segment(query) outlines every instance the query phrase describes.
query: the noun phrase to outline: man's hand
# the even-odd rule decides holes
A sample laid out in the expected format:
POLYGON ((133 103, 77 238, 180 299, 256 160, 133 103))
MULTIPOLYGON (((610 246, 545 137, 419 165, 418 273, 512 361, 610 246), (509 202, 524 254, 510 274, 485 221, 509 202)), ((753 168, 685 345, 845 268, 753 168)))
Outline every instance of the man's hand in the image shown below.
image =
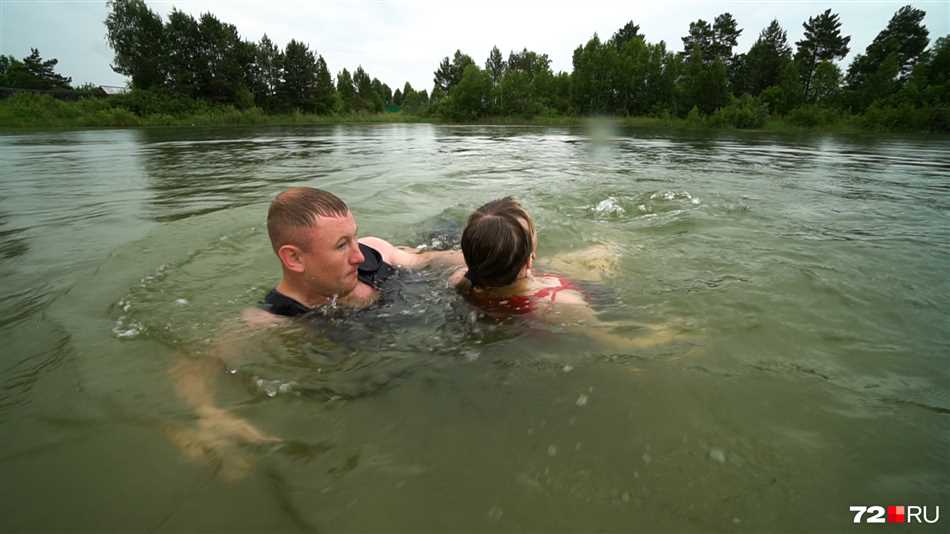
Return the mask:
POLYGON ((261 431, 245 420, 225 410, 213 407, 200 410, 198 423, 195 428, 189 428, 174 426, 167 426, 164 431, 171 441, 180 448, 188 458, 198 461, 206 461, 213 465, 223 478, 230 480, 237 480, 247 475, 254 466, 254 458, 246 451, 241 449, 241 445, 252 444, 279 443, 279 439, 261 431))

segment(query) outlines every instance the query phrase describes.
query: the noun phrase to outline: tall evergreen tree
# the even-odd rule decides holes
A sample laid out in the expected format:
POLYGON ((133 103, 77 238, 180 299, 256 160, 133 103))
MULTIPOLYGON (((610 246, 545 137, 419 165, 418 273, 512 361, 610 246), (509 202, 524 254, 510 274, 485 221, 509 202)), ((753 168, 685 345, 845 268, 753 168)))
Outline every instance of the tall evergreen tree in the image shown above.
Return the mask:
POLYGON ((318 55, 316 63, 316 71, 314 93, 314 112, 320 114, 327 114, 334 111, 336 99, 336 90, 331 76, 326 63, 322 55, 318 55))
POLYGON ((781 27, 777 20, 773 20, 768 27, 762 30, 758 39, 745 57, 743 68, 745 80, 742 87, 753 95, 757 95, 767 88, 778 84, 787 64, 791 59, 791 49, 787 42, 787 34, 781 27))
POLYGON ((489 109, 488 113, 500 113, 504 103, 504 96, 501 87, 502 82, 507 70, 507 64, 497 46, 494 45, 486 61, 485 70, 488 74, 492 86, 489 109))
POLYGON ((712 41, 709 52, 716 58, 721 60, 728 65, 731 61, 733 48, 737 45, 737 41, 743 30, 739 28, 737 22, 730 13, 726 12, 717 16, 714 21, 712 29, 712 41))
POLYGON ((277 104, 276 100, 282 77, 283 52, 264 34, 255 49, 254 66, 254 72, 252 88, 257 105, 269 110, 275 108, 277 104))
POLYGON ((685 57, 692 58, 694 50, 698 50, 702 58, 707 61, 711 61, 715 57, 712 53, 712 47, 714 39, 714 34, 713 29, 708 22, 702 19, 690 23, 688 35, 681 38, 683 42, 684 48, 682 53, 685 57))
POLYGON ((356 97, 354 101, 353 107, 355 111, 360 111, 379 112, 383 111, 383 103, 381 98, 374 87, 373 80, 360 65, 353 73, 353 82, 356 92, 356 97))
POLYGON ((804 100, 813 102, 812 83, 818 64, 822 62, 833 61, 848 55, 851 36, 842 36, 840 30, 841 24, 837 14, 833 14, 829 9, 814 17, 810 17, 807 22, 803 23, 804 33, 804 38, 796 43, 797 47, 795 58, 796 63, 799 67, 803 88, 804 100))
POLYGON ((356 98, 356 94, 352 77, 345 67, 337 76, 337 92, 340 102, 340 109, 345 113, 351 113, 354 109, 354 102, 356 98))
POLYGON ((283 80, 279 90, 280 99, 285 107, 310 112, 314 111, 316 82, 316 60, 313 53, 306 44, 292 39, 285 47, 283 66, 283 80))
POLYGON ((489 75, 493 85, 497 86, 500 82, 507 68, 507 64, 504 60, 501 51, 494 45, 486 61, 485 68, 489 75))
POLYGON ((43 60, 37 48, 31 48, 31 54, 23 58, 23 65, 26 71, 33 80, 33 88, 46 90, 53 89, 66 89, 70 88, 71 78, 63 76, 55 72, 54 68, 57 64, 58 60, 54 58, 47 60, 43 60))
POLYGON ((922 22, 926 12, 905 5, 897 11, 890 20, 886 28, 880 32, 868 47, 864 55, 858 55, 850 65, 847 76, 848 85, 853 88, 859 88, 867 78, 874 75, 889 55, 894 54, 898 67, 898 71, 901 81, 907 78, 929 43, 929 32, 922 22))
POLYGON ((634 24, 632 20, 627 22, 624 26, 617 30, 610 39, 609 43, 613 45, 618 51, 623 49, 624 45, 631 40, 637 37, 643 37, 639 32, 640 26, 635 24, 634 24))
POLYGON ((66 89, 70 88, 71 78, 63 76, 55 72, 55 67, 58 62, 55 58, 44 61, 37 49, 31 47, 31 54, 25 57, 21 61, 11 56, 0 56, 0 87, 7 87, 24 89, 41 90, 66 89))
POLYGON ((444 58, 439 67, 434 73, 434 84, 433 95, 437 90, 440 94, 447 95, 452 87, 461 81, 465 68, 469 65, 473 65, 474 61, 467 55, 457 49, 451 61, 448 57, 444 58))

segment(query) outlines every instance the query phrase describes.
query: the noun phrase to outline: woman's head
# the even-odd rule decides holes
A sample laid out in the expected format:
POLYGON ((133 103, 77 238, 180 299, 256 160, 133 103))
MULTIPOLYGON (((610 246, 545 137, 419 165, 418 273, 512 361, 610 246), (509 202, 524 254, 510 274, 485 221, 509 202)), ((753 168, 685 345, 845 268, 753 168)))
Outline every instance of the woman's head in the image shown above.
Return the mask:
POLYGON ((535 236, 533 220, 519 203, 509 196, 488 203, 477 209, 470 217, 462 235, 461 246, 468 269, 468 277, 474 286, 485 287, 502 287, 512 283, 529 263, 535 250, 535 236))

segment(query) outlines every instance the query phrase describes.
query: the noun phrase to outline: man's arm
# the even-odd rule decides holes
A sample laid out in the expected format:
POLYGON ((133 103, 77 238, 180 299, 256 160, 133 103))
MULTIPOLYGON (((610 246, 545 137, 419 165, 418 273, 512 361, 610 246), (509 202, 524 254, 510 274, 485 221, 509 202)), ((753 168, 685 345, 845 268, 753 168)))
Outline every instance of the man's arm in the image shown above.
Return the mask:
POLYGON ((539 262, 545 268, 567 275, 573 279, 598 282, 605 277, 615 274, 618 268, 621 253, 620 246, 610 243, 592 245, 578 250, 563 252, 539 262))
POLYGON ((464 259, 461 252, 456 250, 442 251, 432 251, 420 252, 407 247, 397 247, 382 239, 374 237, 364 237, 358 241, 380 252, 384 261, 396 267, 412 269, 422 269, 429 266, 447 267, 452 266, 459 266, 464 264, 464 259))
MULTIPOLYGON (((177 394, 194 412, 197 418, 194 426, 167 425, 166 434, 187 456, 195 459, 208 458, 222 463, 222 471, 226 478, 242 478, 253 465, 253 460, 240 450, 238 444, 276 442, 280 440, 255 427, 248 421, 215 403, 215 383, 225 376, 226 362, 238 352, 237 348, 246 333, 237 329, 232 325, 230 329, 226 328, 218 336, 208 355, 198 358, 180 353, 176 362, 169 371, 177 394)), ((241 312, 246 326, 238 326, 242 329, 280 324, 285 319, 257 309, 241 312)))

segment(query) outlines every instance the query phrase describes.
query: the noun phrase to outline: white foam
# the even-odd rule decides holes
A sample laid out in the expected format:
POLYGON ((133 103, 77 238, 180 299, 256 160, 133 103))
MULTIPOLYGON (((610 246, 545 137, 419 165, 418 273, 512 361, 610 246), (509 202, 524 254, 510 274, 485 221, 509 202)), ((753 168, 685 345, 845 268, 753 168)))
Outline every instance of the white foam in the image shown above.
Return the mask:
POLYGON ((626 212, 623 208, 614 197, 609 197, 599 202, 594 208, 594 211, 603 215, 622 215, 626 212))

